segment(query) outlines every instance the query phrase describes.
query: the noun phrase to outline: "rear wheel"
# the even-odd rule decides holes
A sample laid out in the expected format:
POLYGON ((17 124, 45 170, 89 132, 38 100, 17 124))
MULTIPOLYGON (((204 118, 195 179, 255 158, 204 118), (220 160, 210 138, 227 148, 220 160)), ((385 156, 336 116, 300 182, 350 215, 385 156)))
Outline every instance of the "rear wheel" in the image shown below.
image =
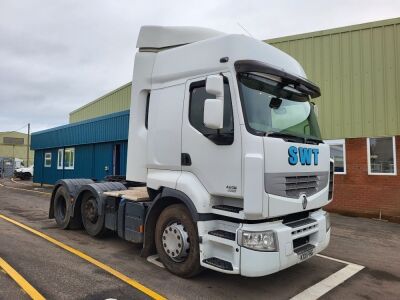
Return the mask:
POLYGON ((69 219, 68 206, 68 202, 69 196, 66 190, 63 186, 60 186, 57 190, 54 199, 54 215, 56 222, 60 228, 65 229, 68 227, 70 218, 69 219))
POLYGON ((174 204, 164 209, 157 220, 155 238, 156 248, 162 262, 170 272, 179 276, 188 278, 196 275, 201 271, 199 249, 199 241, 196 224, 193 222, 190 214, 185 206, 181 204, 174 204))
POLYGON ((105 232, 104 222, 105 218, 104 219, 104 214, 100 215, 99 214, 98 206, 98 202, 96 198, 90 193, 86 193, 83 197, 81 205, 81 209, 82 221, 84 227, 88 234, 95 237, 101 237, 105 232))

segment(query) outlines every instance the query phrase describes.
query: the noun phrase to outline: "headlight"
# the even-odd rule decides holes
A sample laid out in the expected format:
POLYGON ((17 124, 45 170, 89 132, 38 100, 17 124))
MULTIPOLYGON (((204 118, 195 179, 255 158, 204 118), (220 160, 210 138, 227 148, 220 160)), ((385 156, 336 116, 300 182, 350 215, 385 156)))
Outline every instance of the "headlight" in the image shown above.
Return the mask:
POLYGON ((327 211, 325 216, 326 220, 326 231, 328 231, 330 229, 331 225, 330 219, 330 215, 327 211))
POLYGON ((276 236, 274 232, 269 230, 269 231, 260 232, 256 232, 244 231, 239 232, 239 245, 253 250, 262 251, 278 251, 278 246, 276 236))

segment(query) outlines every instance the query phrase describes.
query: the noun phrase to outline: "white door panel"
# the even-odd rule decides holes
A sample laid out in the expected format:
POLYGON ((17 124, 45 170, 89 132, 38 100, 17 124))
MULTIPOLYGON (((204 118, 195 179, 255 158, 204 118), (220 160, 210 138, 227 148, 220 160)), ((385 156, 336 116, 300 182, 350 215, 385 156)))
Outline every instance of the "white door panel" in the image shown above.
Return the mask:
MULTIPOLYGON (((215 131, 206 129, 202 123, 204 103, 202 105, 200 100, 197 103, 194 99, 190 104, 191 86, 193 97, 198 97, 195 99, 201 99, 205 98, 205 78, 187 82, 185 96, 185 102, 183 116, 182 139, 182 153, 186 153, 190 155, 191 161, 191 166, 182 166, 182 170, 193 173, 200 181, 210 194, 232 197, 242 197, 242 193, 241 174, 242 170, 241 153, 241 138, 236 105, 234 97, 230 101, 231 95, 235 95, 232 91, 232 85, 225 85, 225 103, 232 103, 232 115, 230 116, 225 113, 224 118, 224 128, 219 133, 232 132, 232 127, 230 127, 233 121, 233 142, 226 144, 226 140, 224 145, 217 144, 220 136, 216 138, 216 134, 210 137, 205 136, 215 131)), ((209 94, 207 98, 212 98, 209 94)))

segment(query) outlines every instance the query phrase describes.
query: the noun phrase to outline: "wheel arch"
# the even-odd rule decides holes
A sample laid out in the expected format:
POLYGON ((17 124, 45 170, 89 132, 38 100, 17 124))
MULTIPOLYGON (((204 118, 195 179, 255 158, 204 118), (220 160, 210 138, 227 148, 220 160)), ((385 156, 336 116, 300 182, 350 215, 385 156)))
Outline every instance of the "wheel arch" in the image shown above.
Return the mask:
POLYGON ((188 210, 191 215, 194 222, 197 222, 199 219, 199 215, 195 206, 188 196, 184 193, 180 191, 165 187, 158 194, 154 199, 150 207, 146 216, 144 227, 145 232, 144 237, 143 248, 141 254, 144 258, 151 254, 156 252, 155 243, 155 228, 158 218, 163 210, 167 207, 174 204, 183 204, 188 210))

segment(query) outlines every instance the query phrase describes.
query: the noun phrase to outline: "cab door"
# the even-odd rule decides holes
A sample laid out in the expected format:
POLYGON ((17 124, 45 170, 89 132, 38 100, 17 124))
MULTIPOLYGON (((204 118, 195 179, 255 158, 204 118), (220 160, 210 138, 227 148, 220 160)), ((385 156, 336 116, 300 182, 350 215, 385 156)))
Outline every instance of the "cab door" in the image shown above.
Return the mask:
POLYGON ((215 96, 207 93, 205 87, 206 81, 206 77, 188 81, 186 85, 182 130, 182 171, 192 172, 200 181, 210 194, 238 198, 242 197, 241 170, 241 138, 237 111, 235 103, 235 95, 230 74, 226 73, 224 76, 224 117, 223 128, 219 130, 207 128, 203 125, 204 109, 204 103, 206 99, 215 98, 215 96))

